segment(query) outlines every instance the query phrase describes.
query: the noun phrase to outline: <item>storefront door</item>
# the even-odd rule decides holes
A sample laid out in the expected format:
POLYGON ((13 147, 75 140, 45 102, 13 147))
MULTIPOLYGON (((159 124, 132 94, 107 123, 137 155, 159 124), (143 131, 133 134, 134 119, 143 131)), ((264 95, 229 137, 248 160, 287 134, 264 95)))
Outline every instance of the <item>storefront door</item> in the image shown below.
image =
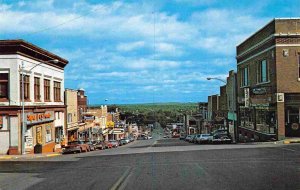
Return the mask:
POLYGON ((299 116, 300 112, 299 111, 299 107, 292 107, 288 106, 290 107, 286 107, 285 120, 286 118, 285 131, 285 136, 288 137, 300 137, 300 123, 299 116))

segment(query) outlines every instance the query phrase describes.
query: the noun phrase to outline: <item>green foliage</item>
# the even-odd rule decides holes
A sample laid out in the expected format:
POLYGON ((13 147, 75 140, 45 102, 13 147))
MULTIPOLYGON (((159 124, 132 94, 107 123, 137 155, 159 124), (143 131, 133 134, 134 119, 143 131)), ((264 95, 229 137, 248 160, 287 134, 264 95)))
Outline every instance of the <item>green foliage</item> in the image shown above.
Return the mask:
POLYGON ((171 115, 175 113, 180 113, 191 112, 189 111, 195 112, 197 109, 197 103, 154 103, 152 104, 125 104, 117 105, 117 107, 119 107, 122 112, 129 112, 138 114, 139 113, 144 113, 153 112, 158 113, 158 114, 163 112, 170 116, 171 115))

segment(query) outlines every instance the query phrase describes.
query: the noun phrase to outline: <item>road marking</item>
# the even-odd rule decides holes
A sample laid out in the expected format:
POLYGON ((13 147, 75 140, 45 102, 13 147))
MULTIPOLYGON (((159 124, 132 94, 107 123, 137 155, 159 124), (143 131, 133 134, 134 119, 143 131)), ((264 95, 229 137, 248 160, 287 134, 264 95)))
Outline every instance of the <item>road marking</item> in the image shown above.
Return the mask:
POLYGON ((282 149, 295 152, 297 150, 286 148, 280 148, 282 149))
POLYGON ((128 179, 130 175, 129 175, 132 169, 130 166, 123 174, 110 189, 111 190, 119 190, 119 189, 121 190, 121 188, 123 189, 125 188, 127 183, 127 179, 128 179))

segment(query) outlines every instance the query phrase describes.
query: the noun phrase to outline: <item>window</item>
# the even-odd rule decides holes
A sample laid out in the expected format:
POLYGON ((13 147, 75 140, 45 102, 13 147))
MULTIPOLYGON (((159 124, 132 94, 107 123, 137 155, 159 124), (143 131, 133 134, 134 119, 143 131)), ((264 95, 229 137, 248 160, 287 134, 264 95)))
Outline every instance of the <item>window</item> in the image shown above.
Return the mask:
POLYGON ((68 113, 68 121, 69 123, 72 122, 72 113, 68 113))
POLYGON ((54 81, 54 101, 61 101, 61 83, 59 82, 54 81))
POLYGON ((258 77, 258 83, 267 82, 269 80, 268 77, 268 65, 266 60, 263 60, 259 62, 258 67, 258 73, 257 71, 258 77))
POLYGON ((8 73, 0 73, 0 99, 8 99, 8 77, 9 77, 8 73))
POLYGON ((51 128, 51 126, 46 126, 46 143, 52 141, 51 128))
POLYGON ((35 101, 40 101, 40 78, 36 77, 34 77, 34 97, 35 101))
POLYGON ((50 101, 50 80, 44 79, 44 100, 46 101, 50 101))
POLYGON ((246 67, 241 70, 242 71, 241 82, 241 84, 242 88, 244 86, 248 86, 249 84, 249 79, 248 78, 249 74, 248 67, 246 67))
MULTIPOLYGON (((30 77, 28 75, 24 75, 24 100, 30 100, 30 77)), ((22 75, 20 75, 20 96, 22 100, 22 75)))

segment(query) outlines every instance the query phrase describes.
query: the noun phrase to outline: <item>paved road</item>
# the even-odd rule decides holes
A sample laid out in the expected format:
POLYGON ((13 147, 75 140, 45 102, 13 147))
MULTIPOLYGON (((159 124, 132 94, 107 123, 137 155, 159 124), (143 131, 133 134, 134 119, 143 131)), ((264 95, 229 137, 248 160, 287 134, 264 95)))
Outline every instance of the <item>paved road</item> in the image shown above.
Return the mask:
POLYGON ((276 145, 272 144, 262 145, 193 145, 177 139, 161 139, 157 139, 137 141, 128 145, 115 149, 78 154, 74 154, 28 161, 0 162, 0 189, 70 189, 74 190, 79 189, 126 189, 130 190, 149 189, 153 190, 160 189, 166 190, 181 189, 204 189, 241 190, 245 189, 258 190, 276 189, 281 190, 300 189, 300 145, 276 145))

